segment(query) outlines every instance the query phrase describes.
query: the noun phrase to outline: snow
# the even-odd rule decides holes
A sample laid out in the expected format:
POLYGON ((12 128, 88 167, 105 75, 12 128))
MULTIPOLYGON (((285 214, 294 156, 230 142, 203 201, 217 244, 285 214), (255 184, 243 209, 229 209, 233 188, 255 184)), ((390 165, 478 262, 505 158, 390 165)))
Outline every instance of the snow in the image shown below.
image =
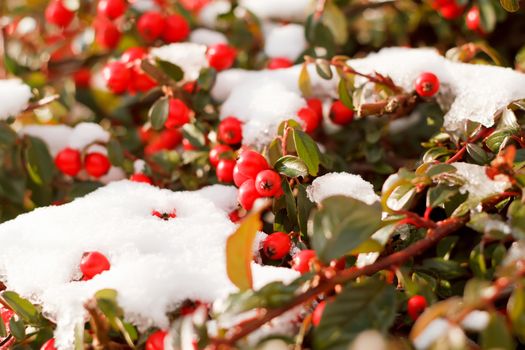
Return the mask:
POLYGON ((481 200, 491 196, 495 195, 504 191, 511 186, 511 183, 507 181, 497 180, 498 181, 492 180, 486 175, 486 167, 474 164, 470 164, 461 162, 456 162, 452 164, 457 170, 456 174, 466 181, 460 188, 461 193, 469 192, 469 199, 476 199, 481 200))
POLYGON ((298 93, 291 91, 284 85, 278 81, 269 79, 260 79, 258 80, 248 80, 234 89, 222 106, 220 114, 221 119, 230 116, 234 116, 243 122, 243 143, 250 145, 263 145, 269 143, 275 135, 278 125, 283 121, 289 119, 296 119, 296 112, 307 103, 298 93))
POLYGON ((378 195, 374 192, 373 185, 367 181, 363 180, 361 176, 343 172, 338 173, 329 173, 319 177, 317 177, 307 189, 307 192, 309 199, 318 204, 323 200, 328 197, 336 195, 341 195, 350 197, 362 201, 369 205, 373 204, 379 200, 378 195))
POLYGON ((209 46, 221 43, 227 43, 228 41, 226 37, 223 33, 216 31, 208 29, 203 28, 199 28, 192 31, 188 40, 193 43, 209 46))
POLYGON ((287 1, 279 0, 239 0, 239 5, 252 12, 260 19, 274 19, 283 20, 302 21, 306 18, 311 0, 285 0, 287 1))
POLYGON ((3 80, 0 80, 0 120, 4 120, 10 117, 14 117, 27 107, 29 100, 32 96, 32 94, 29 86, 25 84, 20 80, 16 79, 7 79, 3 80))
POLYGON ((452 327, 451 323, 445 319, 441 318, 437 318, 432 321, 426 327, 413 341, 414 347, 418 350, 426 349, 430 347, 435 341, 446 334, 452 327))
MULTIPOLYGON (((75 325, 84 323, 83 303, 97 291, 106 288, 117 289, 119 304, 125 312, 126 318, 142 330, 153 325, 163 328, 169 326, 166 312, 174 308, 177 303, 187 298, 210 302, 223 297, 236 290, 227 277, 225 263, 225 241, 237 226, 228 219, 227 211, 236 201, 231 188, 215 187, 193 192, 175 192, 125 180, 112 183, 68 204, 37 209, 0 225, 0 239, 3 243, 0 258, 0 278, 8 288, 42 305, 46 315, 57 322, 55 336, 60 350, 71 349, 75 325), (88 281, 78 281, 80 275, 78 264, 85 251, 99 251, 107 256, 111 263, 111 269, 88 281), (177 217, 166 221, 151 215, 152 210, 168 212, 176 209, 177 217)), ((294 270, 253 265, 254 285, 258 287, 272 280, 290 280, 298 276, 294 270)))
POLYGON ((69 138, 69 146, 76 149, 82 149, 91 144, 95 142, 106 143, 110 140, 110 134, 99 125, 100 124, 94 123, 84 122, 76 125, 73 129, 72 133, 69 138))
POLYGON ((207 47, 204 45, 193 43, 175 43, 167 45, 149 50, 151 55, 165 61, 167 61, 179 66, 184 72, 184 81, 193 81, 198 78, 200 70, 208 66, 208 63, 206 57, 206 53, 207 47))
POLYGON ((229 12, 231 9, 231 5, 230 1, 220 0, 212 1, 201 9, 198 15, 198 21, 203 25, 209 28, 215 28, 217 25, 217 16, 229 12))
POLYGON ((275 57, 285 57, 293 61, 295 61, 303 51, 307 48, 307 44, 304 32, 304 27, 298 24, 287 24, 289 25, 284 25, 271 30, 266 38, 265 43, 264 51, 268 57, 274 58, 275 57))
POLYGON ((490 319, 490 314, 486 311, 474 310, 467 314, 467 316, 462 320, 461 325, 464 328, 471 331, 481 332, 483 330, 488 326, 490 319))

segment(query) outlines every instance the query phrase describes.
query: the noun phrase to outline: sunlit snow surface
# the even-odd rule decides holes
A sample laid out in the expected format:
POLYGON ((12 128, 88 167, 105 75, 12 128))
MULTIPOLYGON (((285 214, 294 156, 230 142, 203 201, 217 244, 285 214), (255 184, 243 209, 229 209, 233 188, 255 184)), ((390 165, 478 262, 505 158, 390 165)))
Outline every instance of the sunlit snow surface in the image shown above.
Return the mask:
POLYGON ((23 84, 19 79, 9 79, 1 80, 0 78, 0 121, 9 118, 7 117, 15 116, 23 110, 27 106, 28 102, 32 95, 29 85, 23 84))
MULTIPOLYGON (((225 265, 225 240, 236 228, 227 217, 236 200, 236 190, 225 186, 217 186, 196 192, 174 192, 139 183, 122 181, 115 182, 71 203, 59 206, 41 208, 0 225, 0 239, 2 250, 0 257, 0 277, 7 287, 42 305, 45 313, 57 322, 56 339, 61 349, 70 348, 75 324, 84 323, 83 303, 100 289, 111 288, 118 290, 118 301, 125 311, 126 317, 142 328, 153 325, 167 328, 168 320, 165 313, 186 298, 211 302, 236 290, 227 277, 225 265), (87 251, 100 251, 111 260, 111 269, 88 281, 73 281, 81 278, 78 267, 82 254, 87 251), (151 215, 152 210, 170 212, 175 209, 178 217, 166 221, 151 215)), ((253 269, 255 287, 273 280, 291 280, 297 275, 294 270, 260 267, 253 269)))
POLYGON ((314 203, 321 203, 321 201, 328 197, 336 195, 341 195, 350 197, 364 202, 370 205, 378 201, 379 201, 379 196, 374 192, 373 185, 367 181, 363 180, 361 176, 348 173, 341 172, 339 173, 329 173, 315 179, 307 189, 308 196, 314 203))

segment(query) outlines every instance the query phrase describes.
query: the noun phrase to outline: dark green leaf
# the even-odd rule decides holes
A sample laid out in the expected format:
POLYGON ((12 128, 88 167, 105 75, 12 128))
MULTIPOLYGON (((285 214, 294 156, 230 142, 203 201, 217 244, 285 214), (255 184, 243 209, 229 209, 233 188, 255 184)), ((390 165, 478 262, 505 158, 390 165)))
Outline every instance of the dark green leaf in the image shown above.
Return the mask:
POLYGON ((437 277, 447 280, 461 277, 467 275, 468 271, 459 262, 451 260, 447 260, 440 258, 430 258, 424 260, 421 266, 416 267, 416 270, 425 272, 433 274, 437 277))
POLYGON ((426 174, 427 176, 431 177, 444 173, 453 173, 457 172, 457 168, 449 164, 443 163, 439 164, 432 165, 427 169, 426 174))
POLYGON ((293 138, 296 150, 299 157, 303 160, 307 167, 310 175, 316 176, 318 172, 319 168, 320 160, 320 152, 317 145, 313 139, 304 132, 296 129, 293 129, 293 138))
POLYGON ((497 153, 500 149, 501 146, 506 138, 517 133, 520 129, 512 128, 502 128, 504 129, 497 130, 494 132, 486 139, 485 143, 486 145, 493 153, 497 153))
POLYGON ((26 168, 31 179, 38 185, 49 185, 52 179, 54 168, 55 168, 53 160, 49 152, 46 144, 40 139, 29 136, 27 138, 27 144, 25 150, 25 154, 26 168))
POLYGON ((149 111, 148 115, 152 125, 153 129, 158 130, 162 129, 167 119, 169 111, 169 97, 161 97, 152 105, 149 111))
POLYGON ((123 150, 121 145, 117 140, 113 139, 111 139, 107 144, 108 157, 112 165, 117 166, 121 166, 124 161, 124 155, 123 150))
POLYGON ((517 334, 522 343, 525 339, 525 292, 524 287, 520 285, 515 288, 508 302, 507 307, 507 314, 512 323, 513 330, 515 334, 517 334))
POLYGON ((184 74, 183 70, 178 66, 170 62, 157 59, 157 64, 162 71, 171 78, 176 81, 179 81, 183 78, 184 74))
POLYGON ((347 350, 349 344, 361 332, 368 329, 375 329, 381 332, 385 333, 393 323, 396 312, 396 299, 394 287, 376 279, 369 279, 361 283, 352 283, 345 287, 341 293, 331 302, 326 305, 319 326, 315 328, 313 335, 313 350, 347 350))
POLYGON ((282 157, 275 162, 274 167, 276 171, 280 173, 289 177, 305 177, 308 173, 308 169, 304 162, 299 158, 295 156, 288 155, 282 157))
POLYGON ((339 80, 338 88, 338 92, 340 101, 347 107, 351 109, 355 108, 354 107, 352 97, 350 93, 349 92, 348 87, 345 80, 343 78, 339 80))
POLYGON ((39 312, 32 303, 25 299, 20 297, 18 294, 12 291, 6 291, 1 294, 2 298, 13 311, 24 320, 29 323, 37 323, 39 316, 39 312))
POLYGON ((17 138, 17 135, 15 131, 7 124, 4 122, 0 122, 0 145, 6 145, 8 146, 13 145, 17 138))
POLYGON ((488 163, 489 159, 487 152, 486 152, 479 146, 475 144, 469 143, 466 148, 467 152, 471 158, 475 161, 474 162, 480 165, 484 165, 488 163))
POLYGON ((299 227, 303 236, 307 236, 308 230, 308 218, 312 209, 315 207, 314 203, 308 198, 306 190, 306 186, 301 184, 297 185, 298 190, 297 199, 297 203, 298 219, 299 227))
POLYGON ((25 329, 25 325, 22 319, 18 319, 17 321, 15 317, 12 317, 9 321, 9 326, 10 332, 16 339, 20 341, 25 339, 26 334, 25 329))
POLYGON ((331 79, 333 75, 330 64, 327 60, 321 59, 317 59, 315 63, 316 70, 319 76, 324 79, 329 80, 331 79))
POLYGON ((458 187, 454 186, 450 186, 446 184, 438 184, 438 185, 429 189, 427 193, 427 207, 436 207, 446 202, 456 194, 458 193, 458 187))
POLYGON ((375 203, 370 205, 356 199, 344 196, 334 196, 325 199, 320 203, 320 208, 312 213, 309 223, 309 232, 311 244, 316 251, 320 260, 326 263, 333 259, 339 258, 356 248, 381 227, 381 215, 382 211, 379 203, 375 203))
POLYGON ((189 123, 187 123, 182 127, 182 131, 185 138, 194 146, 200 148, 204 147, 206 142, 204 133, 198 128, 193 124, 189 123))
POLYGON ((7 336, 7 332, 6 328, 5 323, 2 317, 0 317, 0 338, 5 338, 7 336))

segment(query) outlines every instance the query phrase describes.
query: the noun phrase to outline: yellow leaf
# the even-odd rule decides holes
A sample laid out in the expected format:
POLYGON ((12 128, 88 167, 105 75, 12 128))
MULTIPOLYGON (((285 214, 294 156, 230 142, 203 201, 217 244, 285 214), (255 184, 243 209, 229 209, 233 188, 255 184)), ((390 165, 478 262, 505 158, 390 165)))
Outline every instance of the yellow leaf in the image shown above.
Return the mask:
POLYGON ((253 242, 255 238, 257 231, 261 229, 262 225, 259 212, 254 212, 246 217, 242 222, 238 229, 234 233, 228 237, 226 244, 226 263, 228 276, 232 283, 238 287, 242 291, 252 288, 252 276, 251 267, 253 242))
POLYGON ((350 255, 357 255, 362 253, 381 252, 383 249, 383 245, 381 244, 377 241, 371 238, 362 243, 357 247, 350 252, 350 255))
POLYGON ((310 78, 309 73, 307 67, 307 62, 303 63, 303 64, 300 72, 298 84, 299 84, 299 88, 304 97, 310 97, 312 94, 312 90, 310 78))

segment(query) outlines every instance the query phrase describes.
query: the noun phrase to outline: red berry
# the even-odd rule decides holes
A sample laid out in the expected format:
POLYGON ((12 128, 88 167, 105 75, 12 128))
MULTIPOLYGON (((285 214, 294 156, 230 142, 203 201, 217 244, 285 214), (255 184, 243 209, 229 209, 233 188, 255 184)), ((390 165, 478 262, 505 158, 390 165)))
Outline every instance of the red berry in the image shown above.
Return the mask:
POLYGON ((248 179, 239 187, 238 196, 238 200, 242 207, 247 210, 251 210, 256 199, 260 198, 259 194, 255 188, 255 183, 253 179, 248 179))
POLYGON ((286 233, 282 232, 276 232, 267 236, 263 243, 263 250, 266 256, 273 260, 279 260, 283 258, 288 254, 290 250, 292 245, 290 237, 286 233))
POLYGON ((318 114, 311 108, 309 107, 304 107, 299 110, 297 114, 302 123, 303 129, 306 133, 313 133, 318 127, 321 121, 318 114))
POLYGON ((346 266, 346 259, 345 257, 341 257, 343 258, 335 259, 331 260, 329 266, 332 267, 336 270, 344 270, 346 266))
POLYGON ((187 138, 183 138, 182 141, 182 145, 184 150, 187 151, 194 151, 198 149, 198 147, 194 146, 187 138))
POLYGON ((79 151, 71 148, 65 148, 56 155, 54 160, 55 164, 60 171, 65 174, 71 176, 76 176, 80 171, 82 167, 81 155, 79 151))
POLYGON ((83 88, 88 88, 90 85, 91 75, 91 71, 87 68, 81 68, 75 72, 73 76, 75 82, 75 86, 83 88))
POLYGON ((40 349, 41 350, 57 350, 55 346, 55 342, 54 338, 52 338, 45 342, 40 349))
POLYGON ((229 183, 233 181, 233 171, 236 164, 236 161, 231 159, 221 159, 218 164, 217 167, 216 172, 218 180, 221 182, 229 183))
POLYGON ((141 47, 131 47, 124 51, 121 57, 121 61, 125 63, 133 63, 138 60, 142 60, 147 54, 147 50, 141 47))
POLYGON ((108 49, 113 49, 117 46, 119 42, 121 37, 121 33, 115 24, 111 21, 105 18, 100 19, 96 20, 95 27, 95 39, 98 44, 102 47, 108 49))
POLYGON ((74 12, 65 7, 62 0, 52 0, 46 8, 45 13, 45 17, 47 21, 59 27, 66 27, 70 24, 74 17, 74 12))
POLYGON ((163 350, 165 349, 164 345, 165 339, 167 335, 167 332, 160 330, 151 334, 146 341, 145 350, 163 350))
POLYGON ((153 154, 162 150, 169 150, 174 148, 181 143, 183 137, 181 132, 177 129, 167 129, 162 131, 158 137, 154 139, 146 146, 145 150, 145 154, 149 155, 153 154))
POLYGON ((294 255, 292 261, 292 269, 298 271, 302 274, 304 274, 310 271, 310 262, 316 259, 316 254, 314 250, 302 250, 294 255))
POLYGON ((170 129, 177 128, 182 126, 190 121, 190 110, 182 100, 174 98, 169 98, 169 111, 167 119, 165 123, 165 127, 170 129))
POLYGON ((440 85, 439 79, 432 73, 428 72, 424 72, 419 75, 415 82, 415 87, 416 91, 420 96, 425 97, 432 97, 438 92, 440 85))
POLYGON ((260 172, 269 168, 269 165, 265 158, 260 153, 250 150, 242 152, 237 161, 233 176, 234 176, 234 182, 236 186, 240 187, 246 180, 250 179, 254 180, 259 173, 260 172))
POLYGON ((420 295, 414 295, 408 300, 407 305, 407 311, 410 318, 414 321, 418 318, 420 314, 424 311, 427 306, 427 303, 426 298, 420 295))
POLYGON ((178 14, 174 14, 169 16, 165 18, 165 27, 162 33, 162 39, 168 43, 179 42, 184 41, 189 35, 190 31, 190 27, 188 23, 184 17, 178 14))
POLYGON ((130 71, 123 62, 114 61, 114 62, 107 63, 102 72, 103 77, 106 82, 107 87, 114 93, 118 94, 122 93, 126 91, 130 82, 131 77, 131 73, 130 71))
POLYGON ((330 118, 332 122, 338 125, 346 125, 353 121, 354 114, 353 110, 347 107, 339 100, 335 100, 332 104, 330 110, 330 118))
POLYGON ((258 173, 256 177, 255 182, 256 189, 261 196, 272 197, 276 195, 281 187, 281 179, 280 175, 276 172, 268 169, 269 170, 264 170, 258 173))
POLYGON ((318 120, 319 118, 320 122, 323 118, 323 105, 321 100, 316 98, 311 98, 306 100, 308 107, 309 107, 315 111, 318 116, 318 120))
POLYGON ((168 213, 162 213, 156 210, 154 210, 152 211, 152 215, 162 219, 165 220, 167 220, 171 218, 176 218, 177 214, 175 209, 168 213))
POLYGON ((221 121, 218 127, 218 139, 222 142, 230 145, 234 145, 239 144, 242 140, 242 123, 236 118, 230 115, 221 121))
POLYGON ((127 4, 125 0, 99 0, 97 7, 97 14, 100 16, 104 16, 110 19, 115 19, 123 15, 127 8, 127 4))
POLYGON ((107 156, 101 153, 93 152, 86 155, 85 159, 85 163, 84 165, 87 173, 93 177, 98 178, 104 175, 110 170, 111 164, 107 156))
POLYGON ((209 153, 209 156, 210 164, 216 168, 223 155, 229 152, 233 152, 232 148, 228 145, 218 144, 211 149, 209 153))
POLYGON ((144 13, 139 19, 137 23, 137 29, 140 35, 147 41, 153 41, 160 37, 164 30, 165 26, 165 21, 164 17, 161 13, 153 11, 149 11, 144 13))
POLYGON ((84 277, 84 280, 88 280, 101 273, 105 271, 110 269, 110 263, 108 259, 102 254, 99 252, 95 251, 93 252, 88 252, 84 253, 80 263, 80 269, 84 277))
POLYGON ((448 20, 453 20, 459 17, 463 12, 463 7, 456 3, 456 1, 453 1, 443 6, 439 9, 439 11, 442 17, 448 20))
POLYGON ((322 317, 322 315, 326 306, 326 301, 323 300, 317 305, 312 314, 312 323, 314 326, 318 326, 320 324, 322 317))
POLYGON ((481 21, 479 8, 476 6, 472 6, 468 12, 467 13, 465 19, 467 28, 473 31, 480 32, 482 32, 481 25, 481 21))
POLYGON ((224 70, 230 68, 233 64, 235 60, 237 53, 236 49, 228 45, 223 43, 219 43, 209 47, 206 54, 209 65, 218 71, 224 70))
POLYGON ((147 74, 141 70, 140 66, 137 65, 131 69, 131 79, 130 92, 146 92, 148 91, 157 85, 156 81, 154 80, 147 74))
POLYGON ((291 67, 294 63, 292 61, 285 57, 275 57, 277 58, 272 58, 269 60, 267 65, 268 69, 273 70, 291 67))
POLYGON ((138 173, 131 175, 129 179, 131 180, 130 181, 142 183, 152 184, 152 182, 151 178, 146 175, 142 173, 138 173))
POLYGON ((186 82, 182 87, 183 90, 189 94, 193 94, 194 93, 196 88, 197 88, 197 82, 195 81, 189 81, 191 82, 186 82))
POLYGON ((239 210, 236 209, 229 213, 229 219, 234 223, 240 222, 241 218, 239 214, 239 210))

